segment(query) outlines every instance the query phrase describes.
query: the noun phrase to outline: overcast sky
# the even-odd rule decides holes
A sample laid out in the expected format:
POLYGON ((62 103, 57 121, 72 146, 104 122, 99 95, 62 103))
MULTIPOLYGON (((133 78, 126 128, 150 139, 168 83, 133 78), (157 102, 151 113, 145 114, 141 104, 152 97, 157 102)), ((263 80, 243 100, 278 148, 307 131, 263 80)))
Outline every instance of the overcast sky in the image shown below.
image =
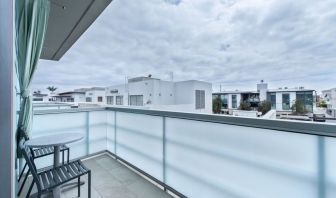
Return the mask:
POLYGON ((223 90, 243 90, 256 89, 256 83, 262 79, 269 83, 270 88, 303 86, 319 90, 329 88, 336 87, 336 0, 198 0, 114 0, 88 30, 81 37, 59 62, 40 60, 34 79, 32 87, 44 91, 46 87, 52 85, 57 87, 61 90, 69 90, 79 87, 106 86, 123 83, 126 76, 131 77, 151 74, 155 77, 170 81, 173 72, 174 81, 194 79, 212 82, 215 91, 218 91, 220 83, 223 90))

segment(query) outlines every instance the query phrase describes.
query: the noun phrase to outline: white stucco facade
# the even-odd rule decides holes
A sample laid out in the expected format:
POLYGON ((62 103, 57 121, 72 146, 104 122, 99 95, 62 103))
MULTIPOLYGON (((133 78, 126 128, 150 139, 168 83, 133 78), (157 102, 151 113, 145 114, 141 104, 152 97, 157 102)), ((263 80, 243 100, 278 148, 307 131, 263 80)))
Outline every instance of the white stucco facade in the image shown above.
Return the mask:
POLYGON ((336 117, 336 88, 331 89, 322 91, 322 96, 323 100, 327 103, 327 113, 332 117, 336 117))
POLYGON ((105 95, 106 93, 105 88, 91 88, 85 91, 85 102, 97 104, 106 104, 106 99, 105 95))
MULTIPOLYGON (((152 78, 143 77, 135 80, 131 80, 126 84, 111 86, 106 88, 106 95, 107 105, 136 106, 151 109, 192 112, 208 113, 212 113, 212 87, 211 83, 193 80, 176 82, 168 81, 152 78), (204 95, 204 104, 201 108, 197 108, 196 103, 196 90, 200 90, 204 95), (120 102, 122 100, 122 105, 120 102)), ((202 103, 203 105, 203 98, 202 103)))

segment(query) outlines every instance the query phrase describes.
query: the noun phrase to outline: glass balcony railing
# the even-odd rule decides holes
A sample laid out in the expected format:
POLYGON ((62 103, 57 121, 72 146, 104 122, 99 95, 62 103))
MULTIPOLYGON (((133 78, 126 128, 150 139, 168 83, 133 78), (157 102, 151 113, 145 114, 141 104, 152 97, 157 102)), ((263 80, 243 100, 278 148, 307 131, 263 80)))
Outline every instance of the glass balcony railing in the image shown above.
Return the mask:
MULTIPOLYGON (((72 132, 82 133, 85 137, 84 141, 70 145, 71 149, 71 158, 77 158, 100 152, 109 152, 117 156, 156 179, 188 197, 270 197, 274 198, 293 197, 318 198, 333 197, 336 193, 336 172, 334 168, 336 164, 336 144, 335 133, 336 125, 306 122, 281 121, 211 115, 183 113, 109 107, 98 109, 71 109, 35 111, 34 120, 33 137, 50 134, 72 132)), ((52 158, 37 162, 40 167, 52 164, 52 158)))

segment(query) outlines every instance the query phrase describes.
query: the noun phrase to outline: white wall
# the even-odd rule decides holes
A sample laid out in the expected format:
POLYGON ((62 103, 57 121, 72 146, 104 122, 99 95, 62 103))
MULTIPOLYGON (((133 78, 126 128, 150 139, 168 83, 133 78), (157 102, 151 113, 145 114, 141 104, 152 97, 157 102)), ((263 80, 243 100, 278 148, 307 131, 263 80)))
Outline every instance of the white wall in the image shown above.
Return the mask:
POLYGON ((106 88, 105 97, 106 95, 105 99, 106 101, 106 97, 109 96, 113 96, 113 105, 116 105, 116 96, 123 96, 123 105, 128 105, 128 91, 127 93, 128 88, 128 84, 120 84, 122 85, 117 85, 108 87, 106 88), (117 90, 119 92, 114 92, 117 90))
POLYGON ((92 99, 92 103, 102 104, 106 104, 105 90, 90 90, 85 93, 85 97, 91 97, 92 99), (98 97, 102 97, 103 98, 102 102, 98 102, 98 97))
POLYGON ((331 103, 332 108, 336 108, 336 89, 332 89, 331 92, 330 105, 331 103))
POLYGON ((276 110, 278 111, 282 111, 282 92, 276 92, 276 110))
POLYGON ((228 94, 228 108, 231 109, 238 109, 240 105, 241 99, 241 94, 240 93, 236 93, 234 94, 228 94), (232 105, 232 95, 236 95, 237 97, 237 108, 233 108, 232 105))
POLYGON ((119 95, 123 95, 124 101, 124 105, 128 105, 128 96, 133 95, 143 95, 143 106, 156 109, 160 107, 164 109, 177 109, 181 111, 190 111, 190 109, 193 105, 193 112, 201 112, 212 113, 212 85, 209 83, 198 81, 185 81, 179 82, 163 81, 156 79, 151 79, 137 82, 133 82, 121 85, 111 86, 106 89, 106 96, 114 96, 114 106, 115 104, 115 96, 119 95), (205 109, 197 110, 195 108, 195 90, 205 90, 205 109), (118 93, 111 93, 111 90, 118 90, 118 93), (177 105, 176 107, 172 107, 172 105, 177 105), (168 107, 164 107, 165 104, 168 107))
POLYGON ((175 95, 174 82, 167 81, 163 81, 155 80, 157 81, 153 81, 153 86, 154 94, 152 98, 152 104, 155 105, 160 105, 162 104, 167 105, 171 105, 175 104, 175 95))
POLYGON ((294 104, 296 100, 296 92, 291 92, 289 93, 290 95, 290 106, 291 108, 294 104))
POLYGON ((292 111, 290 110, 284 110, 282 104, 283 100, 282 102, 282 95, 285 94, 289 94, 290 100, 290 106, 291 108, 294 103, 296 99, 296 92, 276 92, 276 110, 279 111, 292 111))
POLYGON ((196 89, 197 90, 204 90, 205 92, 205 109, 194 109, 194 112, 211 113, 212 113, 212 84, 210 83, 198 81, 191 80, 189 81, 176 82, 175 85, 175 104, 193 104, 195 108, 196 103, 195 94, 196 89))
POLYGON ((73 99, 74 97, 74 102, 76 103, 81 102, 85 102, 85 94, 84 94, 74 93, 76 94, 72 94, 73 99))

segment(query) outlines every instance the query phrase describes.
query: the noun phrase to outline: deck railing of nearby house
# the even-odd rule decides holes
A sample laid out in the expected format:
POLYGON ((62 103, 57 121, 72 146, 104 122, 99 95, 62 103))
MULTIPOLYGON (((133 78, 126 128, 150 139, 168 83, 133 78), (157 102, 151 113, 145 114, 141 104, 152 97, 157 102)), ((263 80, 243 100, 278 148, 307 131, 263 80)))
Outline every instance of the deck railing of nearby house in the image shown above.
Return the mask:
MULTIPOLYGON (((189 197, 289 197, 322 198, 331 197, 336 194, 336 138, 336 125, 307 122, 284 121, 224 116, 135 109, 109 107, 93 109, 71 109, 35 111, 34 120, 33 137, 50 134, 70 132, 83 133, 85 140, 71 145, 71 158, 77 158, 103 151, 109 152, 166 187, 171 190, 189 197)), ((42 166, 51 164, 51 159, 37 162, 42 166)))

